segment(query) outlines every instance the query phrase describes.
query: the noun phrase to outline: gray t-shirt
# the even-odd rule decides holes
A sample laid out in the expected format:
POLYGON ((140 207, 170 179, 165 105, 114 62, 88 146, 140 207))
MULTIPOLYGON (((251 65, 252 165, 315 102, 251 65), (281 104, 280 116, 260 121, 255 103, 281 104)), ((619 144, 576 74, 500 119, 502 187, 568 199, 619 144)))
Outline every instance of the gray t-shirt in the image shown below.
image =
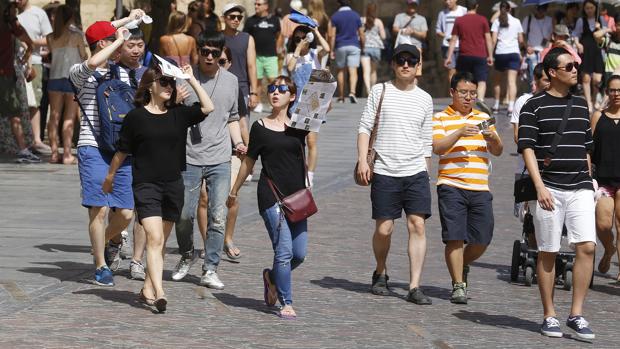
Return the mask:
MULTIPOLYGON (((24 28, 31 39, 34 40, 44 38, 49 34, 53 32, 50 22, 45 11, 40 8, 35 6, 32 6, 18 15, 18 21, 24 28)), ((42 64, 41 48, 37 47, 32 53, 30 62, 33 64, 42 64)))
MULTIPOLYGON (((193 165, 201 166, 222 164, 231 161, 232 147, 228 123, 239 120, 238 109, 238 81, 236 76, 221 67, 215 77, 209 77, 199 71, 199 67, 194 67, 193 71, 196 78, 210 97, 214 105, 214 110, 199 125, 203 140, 197 144, 192 144, 190 133, 188 130, 186 163, 193 165)), ((185 101, 185 105, 191 105, 199 101, 194 91, 188 86, 191 94, 185 101)))
MULTIPOLYGON (((422 16, 416 13, 411 21, 407 27, 412 29, 416 31, 428 31, 428 27, 426 19, 422 16)), ((412 17, 405 13, 400 13, 396 15, 393 25, 401 29, 405 29, 405 27, 412 17)), ((419 48, 422 48, 422 42, 414 36, 408 36, 412 44, 419 48)))

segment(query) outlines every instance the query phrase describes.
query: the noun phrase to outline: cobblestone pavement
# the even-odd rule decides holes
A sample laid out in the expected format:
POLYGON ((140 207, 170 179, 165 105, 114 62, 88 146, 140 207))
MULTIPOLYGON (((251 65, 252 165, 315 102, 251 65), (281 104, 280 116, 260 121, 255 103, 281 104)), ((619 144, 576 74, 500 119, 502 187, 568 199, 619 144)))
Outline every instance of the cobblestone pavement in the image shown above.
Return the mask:
MULTIPOLYGON (((299 317, 296 321, 282 321, 263 304, 261 270, 271 264, 272 252, 264 226, 256 211, 255 182, 243 187, 241 217, 235 240, 243 254, 239 264, 222 261, 219 272, 226 287, 223 291, 212 291, 199 285, 200 268, 197 262, 184 282, 171 282, 170 272, 177 260, 174 236, 169 242, 164 285, 169 301, 169 311, 164 315, 154 314, 135 300, 142 283, 128 279, 128 260, 124 261, 113 288, 96 287, 90 283, 93 271, 86 228, 87 214, 79 205, 79 181, 76 168, 53 165, 18 166, 5 161, 0 166, 0 348, 176 347, 204 346, 222 348, 437 348, 487 347, 516 348, 571 347, 616 348, 620 345, 613 331, 617 331, 620 289, 608 275, 596 274, 586 307, 586 315, 598 337, 593 344, 579 342, 567 335, 562 339, 549 339, 537 334, 542 312, 536 288, 508 282, 512 242, 520 236, 520 225, 513 216, 512 187, 515 157, 507 117, 498 116, 502 137, 507 146, 504 155, 494 161, 492 180, 495 215, 495 237, 488 251, 471 269, 469 305, 454 305, 449 302, 450 280, 444 263, 436 201, 432 201, 434 214, 427 224, 428 250, 422 285, 433 300, 432 306, 418 306, 404 301, 408 286, 405 225, 401 219, 396 226, 389 261, 389 271, 394 293, 387 297, 372 296, 368 291, 374 261, 370 245, 373 223, 370 217, 369 189, 354 186, 351 176, 355 155, 356 125, 363 105, 338 104, 320 135, 320 157, 315 186, 320 213, 311 219, 308 259, 294 274, 294 298, 299 317)), ((570 307, 570 293, 559 288, 555 294, 559 318, 565 319, 570 307)), ((619 269, 615 258, 610 275, 619 269)))

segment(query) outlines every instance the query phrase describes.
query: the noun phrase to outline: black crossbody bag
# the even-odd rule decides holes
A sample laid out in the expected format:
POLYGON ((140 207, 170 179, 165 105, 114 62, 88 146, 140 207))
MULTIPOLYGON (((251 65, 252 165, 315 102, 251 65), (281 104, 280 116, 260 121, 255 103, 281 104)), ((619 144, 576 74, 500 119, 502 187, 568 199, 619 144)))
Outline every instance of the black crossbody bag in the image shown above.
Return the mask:
MULTIPOLYGON (((531 178, 528 174, 525 174, 526 168, 525 166, 519 178, 515 178, 514 191, 515 202, 518 203, 528 201, 537 200, 537 192, 534 184, 531 178)), ((549 165, 554 154, 564 133, 573 104, 573 98, 572 94, 565 109, 561 123, 557 131, 554 136, 552 143, 545 156, 541 173, 545 171, 543 170, 549 165)))

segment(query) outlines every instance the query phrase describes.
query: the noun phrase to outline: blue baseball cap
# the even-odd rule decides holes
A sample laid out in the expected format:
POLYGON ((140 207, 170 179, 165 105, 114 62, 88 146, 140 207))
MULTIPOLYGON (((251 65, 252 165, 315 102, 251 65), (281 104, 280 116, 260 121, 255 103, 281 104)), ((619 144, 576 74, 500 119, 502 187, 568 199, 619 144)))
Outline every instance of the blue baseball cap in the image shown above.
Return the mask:
POLYGON ((290 14, 289 19, 295 23, 302 24, 300 25, 305 25, 311 28, 316 28, 317 26, 316 22, 311 18, 293 9, 291 9, 291 13, 290 14))

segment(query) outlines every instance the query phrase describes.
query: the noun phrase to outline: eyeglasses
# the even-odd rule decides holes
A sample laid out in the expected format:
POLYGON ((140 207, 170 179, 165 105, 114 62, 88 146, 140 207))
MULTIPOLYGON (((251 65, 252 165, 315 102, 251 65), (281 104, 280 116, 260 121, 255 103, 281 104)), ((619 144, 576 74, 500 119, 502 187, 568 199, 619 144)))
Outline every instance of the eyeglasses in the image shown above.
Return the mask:
POLYGON ((414 66, 418 64, 419 62, 419 60, 415 58, 411 57, 406 58, 401 56, 394 58, 394 62, 399 66, 404 66, 406 62, 408 65, 409 66, 414 66))
POLYGON ((304 36, 302 37, 300 36, 295 36, 294 39, 294 43, 296 44, 298 44, 307 37, 304 36))
POLYGON ((173 88, 175 87, 176 83, 175 79, 167 77, 162 77, 158 79, 160 85, 165 88, 169 86, 173 88))
POLYGON ((209 55, 213 55, 211 56, 216 59, 220 57, 223 51, 215 49, 201 48, 200 51, 201 56, 206 57, 208 57, 209 55))
POLYGON ((242 20, 244 16, 242 15, 227 15, 227 18, 230 20, 236 20, 240 21, 242 20))
POLYGON ((268 4, 266 2, 262 3, 257 2, 253 5, 258 6, 260 6, 268 4))
POLYGON ((607 92, 608 95, 620 95, 620 89, 608 89, 607 92))
POLYGON ((223 66, 229 62, 229 60, 227 59, 221 58, 223 59, 219 59, 218 62, 218 64, 221 66, 223 66))
POLYGON ((477 97, 478 93, 476 90, 456 90, 457 93, 459 97, 464 98, 468 97, 475 98, 477 97))
POLYGON ((275 92, 277 89, 280 94, 283 94, 289 91, 289 89, 288 85, 283 84, 281 85, 269 84, 271 85, 268 85, 267 89, 270 94, 275 92))
POLYGON ((568 72, 572 72, 573 69, 578 70, 579 70, 579 63, 574 62, 566 64, 564 67, 557 67, 556 69, 564 70, 564 71, 568 72))

